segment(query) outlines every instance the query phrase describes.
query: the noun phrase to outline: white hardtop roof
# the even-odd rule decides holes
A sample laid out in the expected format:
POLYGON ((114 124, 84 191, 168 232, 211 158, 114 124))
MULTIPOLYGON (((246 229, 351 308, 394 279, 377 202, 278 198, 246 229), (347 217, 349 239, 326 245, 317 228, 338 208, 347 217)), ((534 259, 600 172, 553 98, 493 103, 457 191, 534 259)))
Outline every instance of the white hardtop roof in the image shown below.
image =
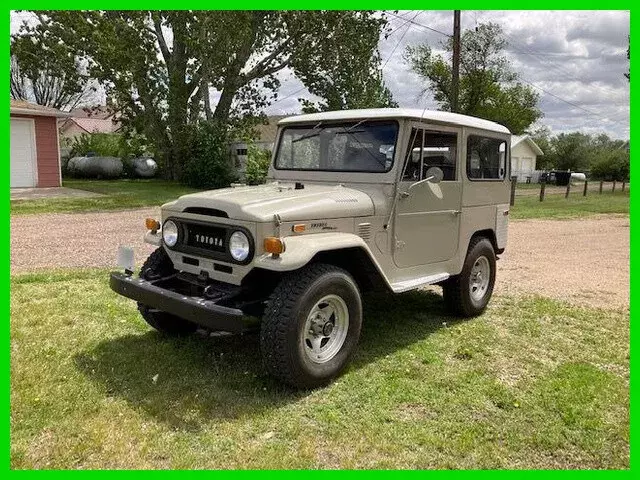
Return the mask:
POLYGON ((345 120, 372 119, 406 119, 423 120, 469 127, 509 134, 509 130, 504 126, 494 122, 470 116, 441 111, 399 108, 381 108, 379 109, 361 109, 334 111, 316 113, 293 116, 285 118, 279 121, 277 125, 283 125, 306 122, 340 121, 345 120))

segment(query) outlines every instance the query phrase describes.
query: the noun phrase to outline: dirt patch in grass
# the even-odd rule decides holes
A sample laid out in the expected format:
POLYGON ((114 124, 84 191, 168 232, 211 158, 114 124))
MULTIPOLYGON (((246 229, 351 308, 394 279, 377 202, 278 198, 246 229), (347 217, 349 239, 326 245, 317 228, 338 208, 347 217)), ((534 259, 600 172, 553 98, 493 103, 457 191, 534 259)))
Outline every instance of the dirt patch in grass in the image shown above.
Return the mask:
POLYGON ((510 222, 507 249, 498 262, 496 293, 501 294, 529 293, 552 297, 574 303, 598 307, 627 309, 629 304, 630 246, 629 228, 631 220, 627 217, 598 216, 576 220, 559 221, 553 220, 531 220, 510 222))

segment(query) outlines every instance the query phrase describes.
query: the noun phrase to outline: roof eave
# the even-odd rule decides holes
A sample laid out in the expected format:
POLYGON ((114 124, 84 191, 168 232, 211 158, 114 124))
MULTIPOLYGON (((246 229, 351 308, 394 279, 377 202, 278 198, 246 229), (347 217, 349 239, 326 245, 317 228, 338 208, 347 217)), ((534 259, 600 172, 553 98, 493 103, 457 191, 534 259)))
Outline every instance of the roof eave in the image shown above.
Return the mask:
POLYGON ((59 118, 67 118, 71 116, 69 113, 60 111, 54 112, 48 112, 35 110, 31 109, 17 108, 10 108, 10 114, 22 115, 35 116, 54 117, 59 118))

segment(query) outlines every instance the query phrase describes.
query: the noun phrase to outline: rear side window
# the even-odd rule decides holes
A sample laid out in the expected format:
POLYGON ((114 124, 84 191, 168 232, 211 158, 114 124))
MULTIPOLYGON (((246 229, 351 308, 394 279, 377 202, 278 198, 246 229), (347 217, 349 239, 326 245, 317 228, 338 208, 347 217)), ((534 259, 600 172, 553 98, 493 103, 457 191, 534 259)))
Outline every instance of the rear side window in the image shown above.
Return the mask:
POLYGON ((470 135, 467 140, 467 175, 470 180, 490 180, 499 181, 504 179, 507 173, 506 168, 507 150, 505 141, 497 139, 473 135, 470 135))

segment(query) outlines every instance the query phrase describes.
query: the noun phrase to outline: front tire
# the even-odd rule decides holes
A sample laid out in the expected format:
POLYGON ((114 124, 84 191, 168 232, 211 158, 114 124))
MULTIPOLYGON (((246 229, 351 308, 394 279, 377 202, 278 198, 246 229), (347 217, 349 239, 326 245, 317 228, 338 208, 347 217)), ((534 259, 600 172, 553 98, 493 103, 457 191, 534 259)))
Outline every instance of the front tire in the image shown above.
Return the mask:
POLYGON ((448 309, 453 313, 463 317, 472 317, 477 316, 484 312, 491 297, 495 283, 496 267, 496 260, 494 248, 490 240, 485 237, 474 237, 470 243, 467 255, 461 273, 445 281, 443 285, 443 296, 448 309))
POLYGON ((362 304, 358 287, 349 273, 335 266, 322 264, 314 264, 285 276, 270 297, 261 325, 260 342, 263 361, 268 372, 285 383, 298 388, 315 388, 327 384, 343 370, 356 347, 359 338, 362 322, 362 304))
MULTIPOLYGON (((153 309, 146 305, 138 303, 138 309, 142 317, 151 327, 164 334, 174 336, 186 335, 195 332, 198 328, 196 324, 167 313, 153 309)), ((144 263, 140 272, 140 277, 147 280, 152 280, 169 275, 174 272, 173 264, 165 251, 163 247, 158 247, 148 258, 144 263)))

